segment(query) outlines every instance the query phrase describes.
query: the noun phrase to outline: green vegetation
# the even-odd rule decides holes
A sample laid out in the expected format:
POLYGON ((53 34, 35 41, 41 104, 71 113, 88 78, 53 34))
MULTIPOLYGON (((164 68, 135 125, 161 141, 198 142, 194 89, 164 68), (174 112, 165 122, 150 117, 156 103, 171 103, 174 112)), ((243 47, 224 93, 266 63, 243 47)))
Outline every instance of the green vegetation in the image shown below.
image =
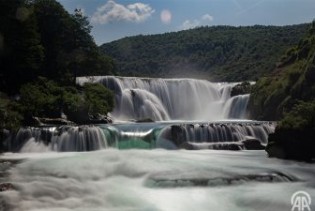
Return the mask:
POLYGON ((16 111, 15 112, 16 106, 16 104, 12 103, 9 99, 5 94, 0 92, 0 129, 6 128, 11 129, 17 129, 20 125, 20 121, 22 120, 22 116, 16 111))
POLYGON ((300 24, 302 25, 285 26, 281 27, 275 26, 258 26, 242 27, 222 26, 204 27, 183 31, 158 35, 140 36, 131 37, 105 44, 100 47, 103 52, 113 57, 116 63, 119 74, 126 76, 169 77, 194 77, 213 80, 211 81, 235 81, 256 80, 267 73, 269 73, 273 70, 278 59, 289 47, 296 45, 301 38, 306 34, 310 24, 300 24))
POLYGON ((288 50, 282 58, 275 69, 270 76, 260 79, 252 90, 250 102, 250 109, 252 117, 265 120, 281 120, 278 125, 274 134, 270 135, 267 150, 268 154, 272 156, 290 159, 305 160, 309 161, 315 158, 315 79, 315 22, 314 20, 307 36, 300 41, 298 45, 288 50))
POLYGON ((284 118, 280 122, 276 129, 276 132, 269 137, 268 144, 266 149, 270 157, 277 157, 289 159, 293 159, 307 161, 312 161, 312 159, 315 159, 315 100, 308 102, 302 102, 297 103, 289 113, 285 114, 284 118))
POLYGON ((9 129, 19 128, 20 123, 29 124, 34 116, 50 118, 59 118, 64 112, 70 120, 81 123, 78 116, 83 115, 85 120, 96 115, 106 115, 113 107, 113 96, 111 92, 101 85, 87 84, 82 87, 77 87, 74 79, 78 76, 115 74, 115 67, 111 58, 101 53, 90 34, 91 27, 87 19, 83 14, 80 9, 76 9, 71 16, 56 0, 0 0, 0 70, 0 134, 4 128, 9 129), (76 112, 82 112, 81 114, 71 115, 76 112))
POLYGON ((79 90, 70 86, 69 87, 61 86, 56 82, 43 78, 39 78, 36 82, 23 85, 20 92, 19 109, 24 116, 24 120, 27 122, 31 122, 31 118, 35 116, 53 118, 59 118, 63 111, 69 120, 79 123, 87 123, 90 116, 105 115, 114 108, 113 93, 100 84, 93 84, 87 83, 79 90))
POLYGON ((315 29, 315 21, 313 25, 306 37, 301 40, 298 45, 288 50, 286 53, 281 59, 274 71, 268 76, 260 79, 253 88, 250 103, 250 109, 253 118, 268 120, 280 120, 284 114, 290 111, 297 102, 302 101, 309 101, 315 99, 315 29))

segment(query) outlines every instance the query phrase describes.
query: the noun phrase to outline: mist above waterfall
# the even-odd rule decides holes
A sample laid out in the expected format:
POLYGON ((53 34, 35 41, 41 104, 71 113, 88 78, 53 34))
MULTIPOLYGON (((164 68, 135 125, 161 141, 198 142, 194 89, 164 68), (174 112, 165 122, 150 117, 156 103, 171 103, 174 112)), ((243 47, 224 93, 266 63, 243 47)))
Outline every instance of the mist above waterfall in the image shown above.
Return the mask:
POLYGON ((80 84, 87 82, 101 83, 115 93, 115 99, 116 105, 114 111, 110 114, 114 119, 119 120, 142 119, 149 118, 156 121, 171 120, 204 120, 209 121, 227 119, 231 118, 236 119, 241 119, 245 118, 248 99, 250 95, 242 95, 231 98, 230 94, 231 90, 235 83, 212 83, 206 80, 188 79, 135 78, 127 77, 101 76, 93 77, 79 77, 76 81, 80 84))

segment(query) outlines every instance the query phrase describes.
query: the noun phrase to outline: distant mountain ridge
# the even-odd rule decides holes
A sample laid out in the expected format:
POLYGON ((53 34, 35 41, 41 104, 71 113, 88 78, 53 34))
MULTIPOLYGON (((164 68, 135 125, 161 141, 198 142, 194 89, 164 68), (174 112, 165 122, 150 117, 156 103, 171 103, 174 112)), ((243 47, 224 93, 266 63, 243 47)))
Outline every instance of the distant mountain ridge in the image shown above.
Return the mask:
POLYGON ((119 40, 104 44, 100 46, 101 51, 113 58, 117 66, 118 74, 125 76, 160 77, 191 77, 208 79, 214 81, 234 81, 255 80, 272 71, 281 55, 285 53, 287 49, 297 44, 300 39, 306 34, 310 24, 298 24, 300 25, 280 26, 259 26, 261 25, 236 27, 230 26, 222 26, 202 27, 183 31, 154 35, 142 35, 124 38, 119 40))

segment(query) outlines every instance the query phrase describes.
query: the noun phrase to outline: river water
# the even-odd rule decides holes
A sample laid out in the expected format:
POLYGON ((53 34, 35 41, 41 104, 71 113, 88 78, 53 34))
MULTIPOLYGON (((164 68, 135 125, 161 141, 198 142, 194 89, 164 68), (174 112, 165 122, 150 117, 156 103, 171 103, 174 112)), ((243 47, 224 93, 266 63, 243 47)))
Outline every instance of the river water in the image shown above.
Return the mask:
MULTIPOLYGON (((1 156, 1 159, 13 160, 22 159, 21 163, 15 165, 8 169, 9 175, 6 180, 14 185, 14 190, 0 192, 1 207, 5 210, 23 211, 54 210, 59 211, 78 210, 87 210, 156 211, 229 210, 291 210, 291 197, 294 192, 302 190, 307 192, 314 200, 315 192, 315 168, 310 164, 267 158, 265 151, 241 151, 237 152, 202 150, 198 151, 178 150, 124 150, 108 149, 90 152, 48 153, 7 153, 1 156)), ((310 208, 315 209, 314 203, 310 208)))
POLYGON ((274 131, 275 123, 246 120, 249 95, 242 95, 231 97, 231 89, 236 84, 220 83, 212 83, 204 80, 184 79, 158 79, 101 76, 78 78, 78 83, 82 84, 86 82, 101 83, 115 92, 115 108, 111 115, 115 122, 111 124, 97 125, 26 127, 11 135, 2 144, 8 152, 0 155, 0 188, 10 187, 0 193, 0 211, 167 211, 232 211, 255 210, 260 211, 315 210, 315 171, 314 164, 268 158, 264 150, 247 150, 251 148, 264 148, 268 140, 268 135, 274 131), (291 198, 298 191, 304 191, 313 201, 303 197, 291 198), (134 123, 137 119, 149 119, 156 121, 148 123, 134 123), (302 207, 294 207, 295 202, 305 202, 302 207), (239 150, 237 151, 224 151, 220 149, 239 150))

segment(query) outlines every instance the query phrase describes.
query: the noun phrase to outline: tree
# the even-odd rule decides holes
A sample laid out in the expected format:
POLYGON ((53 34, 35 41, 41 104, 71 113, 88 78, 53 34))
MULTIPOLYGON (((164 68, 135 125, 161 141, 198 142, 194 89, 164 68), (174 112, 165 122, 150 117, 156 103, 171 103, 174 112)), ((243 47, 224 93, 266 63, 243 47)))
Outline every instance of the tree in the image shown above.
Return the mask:
POLYGON ((0 67, 1 71, 0 78, 0 90, 1 90, 9 94, 16 94, 22 84, 34 80, 38 75, 44 59, 44 49, 40 42, 40 36, 37 30, 37 21, 35 17, 33 7, 27 4, 25 0, 11 0, 13 1, 0 0, 0 12, 1 16, 0 21, 0 67))

